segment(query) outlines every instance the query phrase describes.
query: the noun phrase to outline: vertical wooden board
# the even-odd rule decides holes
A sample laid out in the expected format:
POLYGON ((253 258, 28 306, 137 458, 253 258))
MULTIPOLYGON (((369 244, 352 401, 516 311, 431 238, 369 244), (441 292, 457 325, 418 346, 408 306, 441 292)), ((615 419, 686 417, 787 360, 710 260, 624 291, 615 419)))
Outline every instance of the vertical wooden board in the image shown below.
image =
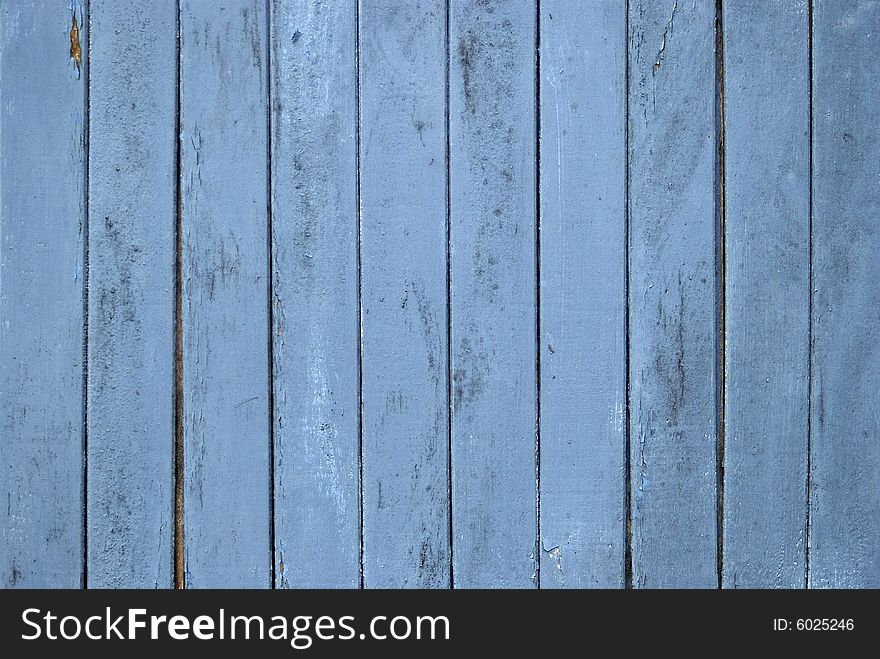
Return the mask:
POLYGON ((237 0, 219 5, 191 0, 184 0, 181 7, 181 142, 183 274, 183 387, 185 486, 184 523, 187 586, 194 587, 268 587, 271 583, 271 516, 268 279, 268 162, 267 15, 264 1, 237 0))
POLYGON ((716 469, 718 333, 716 306, 716 130, 715 3, 668 0, 660 2, 630 2, 629 178, 630 210, 630 319, 632 579, 635 587, 713 587, 717 586, 716 469))
POLYGON ((453 573, 457 587, 534 587, 537 581, 536 422, 536 259, 535 204, 536 122, 535 118, 536 30, 535 4, 527 1, 470 3, 456 0, 450 3, 450 197, 453 408, 452 427, 453 573))
POLYGON ((555 1, 541 2, 540 156, 541 242, 540 264, 541 393, 541 587, 622 587, 624 583, 625 527, 625 445, 624 410, 626 393, 625 342, 625 244, 626 16, 624 3, 555 1))
POLYGON ((92 0, 90 7, 92 65, 90 78, 89 229, 88 442, 88 586, 93 587, 171 587, 172 581, 174 406, 175 183, 177 79, 177 8, 175 3, 119 3, 108 0, 92 0))
POLYGON ((357 587, 360 582, 359 371, 356 98, 356 2, 290 2, 274 0, 272 18, 272 189, 273 311, 275 435, 275 574, 277 587, 357 587))
POLYGON ((446 151, 446 3, 430 0, 407 3, 384 0, 362 3, 359 18, 360 83, 360 152, 362 267, 364 545, 364 582, 367 587, 448 587, 450 583, 448 478, 446 151))
POLYGON ((877 100, 880 96, 880 66, 876 54, 880 45, 880 1, 860 0, 846 3, 816 0, 813 12, 813 233, 812 237, 813 313, 811 432, 811 474, 810 585, 814 587, 880 587, 880 354, 880 266, 876 257, 880 247, 880 144, 876 122, 877 100))
POLYGON ((808 1, 769 4, 752 0, 725 0, 723 10, 725 193, 725 447, 723 533, 723 587, 804 587, 805 579, 806 488, 809 354, 809 49, 808 1))
POLYGON ((4 446, 0 463, 0 487, 5 515, 0 528, 0 586, 7 588, 81 587, 83 579, 83 288, 85 273, 83 243, 86 231, 85 182, 85 151, 87 14, 81 3, 5 0, 0 8, 0 260, 0 440, 4 446))

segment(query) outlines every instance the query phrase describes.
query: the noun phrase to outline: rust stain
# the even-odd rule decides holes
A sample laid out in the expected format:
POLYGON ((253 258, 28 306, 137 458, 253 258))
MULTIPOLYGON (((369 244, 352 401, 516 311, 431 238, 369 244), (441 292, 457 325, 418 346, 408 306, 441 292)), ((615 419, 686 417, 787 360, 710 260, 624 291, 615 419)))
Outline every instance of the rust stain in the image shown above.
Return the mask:
MULTIPOLYGON (((183 267, 182 198, 177 185, 176 201, 177 209, 175 230, 176 235, 175 282, 174 334, 174 409, 175 425, 174 462, 174 479, 175 483, 174 498, 175 523, 174 530, 174 589, 186 589, 186 564, 184 518, 185 478, 184 441, 184 382, 183 359, 183 267)), ((176 170, 180 172, 180 141, 178 141, 178 152, 176 158, 176 170)), ((180 134, 179 114, 176 133, 180 134)))
POLYGON ((74 11, 72 18, 72 22, 70 32, 70 57, 74 62, 78 75, 81 71, 82 59, 82 52, 81 48, 78 23, 77 22, 76 14, 74 11))

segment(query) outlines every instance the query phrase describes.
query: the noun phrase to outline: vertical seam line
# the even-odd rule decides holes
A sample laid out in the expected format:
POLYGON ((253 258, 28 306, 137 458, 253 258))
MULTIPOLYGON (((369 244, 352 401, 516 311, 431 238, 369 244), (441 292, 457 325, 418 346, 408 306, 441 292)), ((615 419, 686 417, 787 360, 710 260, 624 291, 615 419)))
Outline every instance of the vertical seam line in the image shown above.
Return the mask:
POLYGON ((357 352, 358 370, 357 374, 358 386, 358 444, 359 466, 359 525, 360 531, 359 554, 360 571, 359 578, 359 588, 365 588, 365 558, 364 554, 365 538, 364 481, 364 441, 363 418, 363 324, 362 301, 362 223, 361 200, 361 114, 360 91, 360 2, 355 0, 355 69, 356 77, 355 94, 356 114, 355 118, 356 140, 355 148, 356 172, 356 200, 357 246, 356 268, 357 272, 357 311, 358 333, 357 352))
POLYGON ((174 345, 174 488, 175 495, 174 508, 175 523, 173 548, 174 566, 174 589, 185 589, 184 504, 184 429, 183 315, 183 218, 181 181, 182 175, 182 149, 181 142, 182 120, 182 15, 181 0, 177 1, 177 41, 176 45, 177 67, 177 90, 175 114, 175 203, 176 207, 175 228, 175 264, 174 345))
MULTIPOLYGON (((92 35, 91 24, 91 8, 90 2, 85 4, 87 14, 84 21, 80 8, 80 22, 87 26, 86 54, 83 58, 84 80, 84 97, 83 148, 84 152, 83 189, 82 249, 83 267, 82 318, 82 431, 82 497, 83 501, 82 522, 82 589, 88 589, 89 538, 88 531, 88 474, 89 436, 88 427, 89 337, 89 296, 90 260, 89 237, 90 209, 90 181, 89 177, 90 159, 91 84, 90 75, 90 62, 92 35)), ((75 22, 77 8, 75 4, 73 8, 75 22)))
POLYGON ((268 308, 267 323, 268 334, 267 349, 268 372, 267 393, 269 420, 268 430, 269 436, 269 550, 271 563, 270 572, 270 589, 276 589, 275 484, 275 430, 274 421, 275 417, 274 386, 274 311, 273 307, 274 289, 273 264, 274 264, 273 240, 273 167, 272 120, 273 116, 272 73, 272 0, 266 0, 265 8, 266 14, 266 72, 265 77, 267 104, 266 130, 267 146, 267 186, 267 304, 268 308))
POLYGON ((536 513, 535 544, 535 575, 537 588, 541 588, 541 475, 541 301, 541 196, 540 192, 541 178, 541 120, 540 91, 541 59, 540 55, 541 39, 541 0, 536 0, 535 31, 535 85, 534 89, 535 101, 535 274, 535 446, 536 513))
POLYGON ((624 466, 625 472, 624 495, 625 523, 624 536, 624 589, 632 589, 632 500, 631 463, 630 350, 630 306, 629 301, 630 279, 630 247, 629 243, 630 225, 630 151, 629 141, 630 105, 629 98, 630 76, 629 47, 629 0, 625 1, 624 30, 625 34, 624 113, 625 118, 624 137, 624 167, 625 171, 624 182, 624 369, 625 391, 624 412, 625 416, 624 427, 624 466))
POLYGON ((447 443, 447 471, 448 525, 449 585, 452 590, 455 586, 454 571, 453 469, 453 432, 452 367, 452 282, 451 261, 452 255, 451 240, 451 163, 450 154, 451 150, 450 135, 450 74, 451 60, 450 37, 450 2, 446 0, 445 30, 446 52, 445 91, 446 169, 446 290, 446 311, 447 315, 446 340, 446 353, 447 443))
POLYGON ((723 0, 716 0, 716 93, 717 166, 718 170, 716 179, 717 191, 717 263, 718 283, 717 288, 718 356, 716 368, 718 375, 716 410, 718 421, 716 444, 716 525, 717 532, 716 547, 716 568, 717 588, 721 589, 723 585, 724 557, 724 507, 726 420, 726 378, 727 374, 726 353, 726 239, 725 156, 724 72, 724 59, 723 0))
POLYGON ((813 1, 809 0, 807 9, 808 13, 808 160, 809 177, 808 194, 808 305, 807 368, 807 430, 806 465, 806 507, 804 541, 805 578, 804 585, 806 589, 810 588, 811 570, 811 557, 810 550, 812 515, 812 403, 813 379, 813 294, 814 290, 813 273, 813 149, 814 121, 813 114, 814 78, 813 27, 814 14, 813 1))

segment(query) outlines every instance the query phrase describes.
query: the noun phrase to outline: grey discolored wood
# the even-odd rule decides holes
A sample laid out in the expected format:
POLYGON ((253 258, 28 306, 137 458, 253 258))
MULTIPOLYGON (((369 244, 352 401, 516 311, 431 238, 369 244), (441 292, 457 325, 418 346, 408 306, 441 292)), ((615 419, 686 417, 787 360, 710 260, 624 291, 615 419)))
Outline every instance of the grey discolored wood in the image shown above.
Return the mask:
POLYGON ((272 2, 272 151, 273 357, 275 452, 275 574, 277 587, 356 587, 360 584, 359 375, 357 150, 356 135, 356 2, 282 2, 272 2))
POLYGON ((267 17, 265 1, 237 0, 219 5, 192 0, 184 0, 181 6, 181 182, 183 382, 183 422, 185 471, 184 528, 187 587, 268 587, 271 583, 271 520, 269 346, 268 122, 267 17))
POLYGON ((89 229, 88 442, 88 587, 169 588, 172 584, 174 408, 175 183, 177 79, 177 8, 175 3, 121 3, 104 0, 90 2, 92 67, 90 76, 89 229))
POLYGON ((807 1, 768 4, 751 0, 725 0, 724 6, 725 283, 725 456, 723 587, 767 588, 772 587, 797 588, 805 584, 806 489, 809 353, 809 42, 807 1))
POLYGON ((880 92, 880 66, 876 54, 880 45, 880 2, 869 0, 846 2, 815 0, 813 12, 813 187, 812 250, 813 258, 811 448, 810 587, 873 588, 880 586, 880 348, 877 342, 880 325, 880 267, 876 256, 880 245, 880 144, 876 122, 876 107, 880 92))
POLYGON ((86 276, 83 243, 87 234, 85 198, 87 23, 86 7, 79 3, 5 0, 0 7, 0 257, 0 469, 0 490, 4 512, 0 532, 0 586, 7 588, 77 588, 83 584, 83 287, 86 276))
POLYGON ((718 378, 718 328, 716 265, 716 129, 715 2, 691 1, 630 2, 629 88, 630 322, 632 577, 635 587, 716 587, 716 458, 718 378))
POLYGON ((443 1, 429 0, 407 3, 385 0, 361 3, 359 19, 360 82, 360 144, 363 377, 364 583, 366 587, 449 587, 450 579, 448 472, 446 186, 446 7, 443 1))
POLYGON ((625 4, 594 1, 553 0, 541 2, 541 155, 541 326, 541 588, 623 587, 624 583, 625 523, 625 406, 626 402, 625 333, 625 239, 626 21, 625 4))
POLYGON ((450 169, 452 416, 453 575, 455 587, 533 587, 537 585, 536 418, 536 263, 535 206, 536 120, 535 116, 536 30, 535 4, 527 1, 471 3, 457 0, 450 3, 450 169))

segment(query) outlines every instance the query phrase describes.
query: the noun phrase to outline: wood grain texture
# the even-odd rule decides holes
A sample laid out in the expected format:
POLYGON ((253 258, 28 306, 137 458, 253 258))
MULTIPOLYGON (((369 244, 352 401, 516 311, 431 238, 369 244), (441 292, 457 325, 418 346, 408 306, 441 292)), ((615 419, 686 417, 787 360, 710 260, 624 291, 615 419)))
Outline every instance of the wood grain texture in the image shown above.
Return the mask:
POLYGON ((536 18, 533 2, 469 2, 456 0, 450 3, 450 189, 453 410, 452 431, 453 573, 456 587, 535 587, 537 579, 536 426, 536 279, 535 126, 536 18))
POLYGON ((411 0, 255 0, 146 2, 5 0, 0 5, 0 447, 0 587, 171 587, 178 566, 186 587, 781 587, 880 587, 880 276, 880 141, 872 112, 880 95, 880 0, 628 0, 411 0))
POLYGON ((177 67, 177 6, 171 3, 119 3, 108 0, 90 2, 92 67, 90 76, 89 229, 88 444, 88 578, 90 587, 171 587, 172 577, 174 410, 174 290, 176 201, 175 190, 177 67))
POLYGON ((185 483, 184 524, 187 587, 268 587, 271 583, 271 516, 268 279, 268 156, 267 17, 264 1, 236 0, 219 6, 194 0, 184 0, 181 7, 181 226, 183 245, 183 387, 185 483))
POLYGON ((626 402, 625 333, 625 244, 626 16, 624 3, 553 0, 541 2, 541 154, 541 301, 541 587, 622 587, 624 583, 625 523, 625 406, 626 402))
POLYGON ((876 107, 880 92, 880 66, 876 54, 880 44, 880 1, 860 0, 846 3, 815 0, 813 18, 813 309, 811 436, 811 481, 810 586, 815 587, 880 587, 880 355, 880 266, 876 257, 880 246, 880 144, 876 123, 876 107))
POLYGON ((274 382, 276 586, 281 587, 357 587, 360 582, 359 388, 358 381, 358 231, 356 143, 356 3, 272 2, 272 70, 273 130, 272 134, 274 382))
POLYGON ((716 116, 715 19, 714 2, 630 2, 629 176, 630 208, 630 317, 632 576, 635 587, 716 587, 716 472, 718 333, 716 301, 716 116))
POLYGON ((85 179, 87 16, 81 4, 8 0, 0 8, 0 265, 0 439, 0 488, 4 513, 0 531, 0 586, 8 588, 76 588, 83 584, 83 286, 85 275, 83 242, 86 234, 85 179))
POLYGON ((725 327, 726 333, 724 543, 724 587, 804 587, 805 581, 806 482, 808 423, 809 335, 809 38, 807 1, 768 4, 749 0, 726 0, 724 5, 725 230, 725 327), (765 46, 783 33, 788 37, 770 49, 765 46))
POLYGON ((361 3, 359 19, 360 87, 360 140, 363 372, 364 581, 365 587, 448 587, 450 583, 448 464, 446 156, 446 7, 443 1, 425 0, 407 3, 385 0, 361 3))

